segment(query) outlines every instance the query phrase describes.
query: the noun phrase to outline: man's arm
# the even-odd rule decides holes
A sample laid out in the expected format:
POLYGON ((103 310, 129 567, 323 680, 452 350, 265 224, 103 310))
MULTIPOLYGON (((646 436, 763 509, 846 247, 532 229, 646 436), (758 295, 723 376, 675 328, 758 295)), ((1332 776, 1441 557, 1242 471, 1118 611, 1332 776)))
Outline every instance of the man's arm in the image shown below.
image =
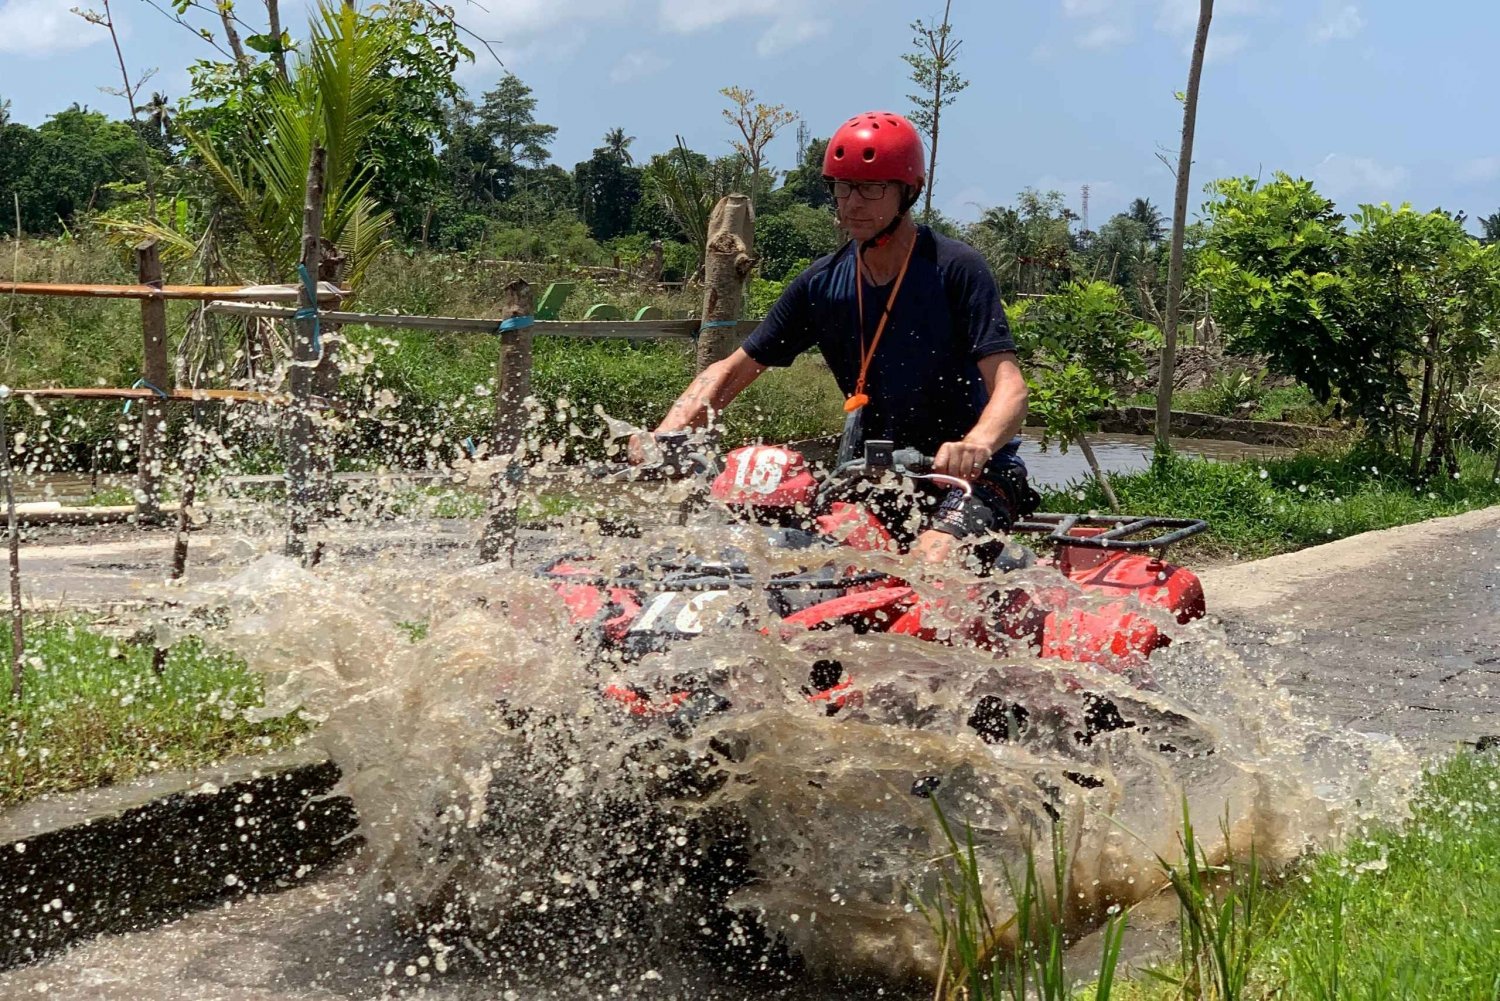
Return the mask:
POLYGON ((657 433, 701 427, 707 423, 710 412, 721 413, 740 393, 757 379, 768 367, 752 360, 742 347, 728 357, 709 366, 698 375, 673 405, 656 429, 657 433))
POLYGON ((945 443, 937 452, 934 471, 964 478, 976 477, 989 459, 1020 431, 1026 417, 1028 391, 1014 352, 1001 352, 981 358, 977 363, 989 393, 989 400, 976 424, 961 441, 945 443))

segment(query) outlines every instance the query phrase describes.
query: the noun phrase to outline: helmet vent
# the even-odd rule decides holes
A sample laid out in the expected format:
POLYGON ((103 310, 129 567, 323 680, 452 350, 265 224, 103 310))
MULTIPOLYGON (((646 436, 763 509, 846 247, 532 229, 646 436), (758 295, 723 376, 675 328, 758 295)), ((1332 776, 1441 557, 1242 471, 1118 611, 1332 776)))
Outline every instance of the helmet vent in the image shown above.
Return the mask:
POLYGON ((843 159, 845 154, 845 150, 843 146, 840 146, 835 149, 834 154, 834 159, 843 159))
POLYGON ((863 153, 863 158, 865 162, 873 162, 876 157, 876 151, 874 147, 866 147, 863 153))
POLYGON ((871 123, 871 128, 877 130, 880 128, 880 123, 877 121, 871 123))

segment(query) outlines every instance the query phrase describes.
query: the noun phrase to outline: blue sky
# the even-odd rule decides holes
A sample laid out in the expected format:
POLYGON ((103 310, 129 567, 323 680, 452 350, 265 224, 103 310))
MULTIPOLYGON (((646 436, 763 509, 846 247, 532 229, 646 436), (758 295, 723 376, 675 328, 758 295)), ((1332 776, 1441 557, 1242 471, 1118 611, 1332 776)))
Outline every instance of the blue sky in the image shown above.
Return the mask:
MULTIPOLYGON (((1193 185, 1221 176, 1285 171, 1309 177, 1348 211, 1363 201, 1402 201, 1484 214, 1500 210, 1500 129, 1496 129, 1496 53, 1500 51, 1500 3, 1495 0, 1217 0, 1200 108, 1193 185)), ((506 65, 535 89, 540 119, 559 126, 554 159, 568 167, 586 157, 608 127, 624 126, 639 159, 670 146, 676 133, 701 151, 728 151, 718 88, 735 83, 800 113, 819 137, 855 111, 879 107, 907 110, 909 22, 941 13, 939 0, 485 0, 483 8, 458 0, 459 21, 491 40, 506 65)), ((1197 0, 953 0, 955 31, 964 41, 959 69, 972 83, 945 115, 935 201, 948 214, 973 219, 982 207, 1010 201, 1025 185, 1059 189, 1077 211, 1081 185, 1091 186, 1090 220, 1095 227, 1138 195, 1170 208, 1172 177, 1156 154, 1174 159, 1181 112, 1173 94, 1184 87, 1197 0)), ((120 114, 124 102, 99 90, 120 83, 107 33, 68 12, 82 0, 0 0, 0 92, 17 120, 34 123, 73 100, 120 114)), ((149 87, 177 98, 186 92, 188 62, 212 51, 140 0, 112 0, 131 71, 159 68, 149 87)), ((461 79, 474 94, 492 85, 502 70, 483 50, 461 79)), ((796 146, 790 128, 769 150, 777 166, 790 167, 796 146)), ((294 29, 301 0, 283 0, 294 29)), ((248 18, 258 0, 236 0, 248 18)))

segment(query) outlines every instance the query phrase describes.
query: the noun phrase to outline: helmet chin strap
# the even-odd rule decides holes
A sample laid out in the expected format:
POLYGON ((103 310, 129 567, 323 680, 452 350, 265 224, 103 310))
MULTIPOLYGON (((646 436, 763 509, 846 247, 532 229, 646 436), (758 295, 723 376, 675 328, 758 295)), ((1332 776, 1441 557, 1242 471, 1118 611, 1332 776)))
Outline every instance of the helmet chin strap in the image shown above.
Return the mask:
POLYGON ((890 222, 873 236, 862 242, 861 249, 866 251, 889 244, 896 230, 911 208, 916 202, 920 194, 920 187, 914 188, 905 185, 906 193, 903 197, 899 210, 890 222))

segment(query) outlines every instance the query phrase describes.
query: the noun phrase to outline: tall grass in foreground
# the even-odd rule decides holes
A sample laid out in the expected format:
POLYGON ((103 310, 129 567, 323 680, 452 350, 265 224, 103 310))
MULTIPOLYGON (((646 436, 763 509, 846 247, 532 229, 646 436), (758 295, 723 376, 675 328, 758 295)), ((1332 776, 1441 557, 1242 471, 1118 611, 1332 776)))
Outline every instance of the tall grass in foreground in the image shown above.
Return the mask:
MULTIPOLYGON (((1015 910, 1007 920, 998 922, 985 895, 985 878, 976 853, 972 830, 966 824, 961 842, 934 798, 934 814, 950 850, 940 862, 936 894, 917 903, 936 933, 942 958, 936 1001, 1067 1001, 1075 996, 1063 963, 1067 945, 1064 905, 1070 862, 1061 824, 1051 827, 1049 880, 1042 879, 1035 850, 1028 850, 1022 873, 1002 870, 1015 910)), ((1091 997, 1099 1001, 1110 999, 1126 925, 1124 913, 1113 915, 1106 926, 1099 980, 1091 997)))
MULTIPOLYGON (((1404 822, 1375 828, 1341 850, 1314 855, 1272 888, 1253 853, 1245 863, 1210 865, 1189 819, 1184 821, 1182 862, 1160 862, 1179 905, 1179 956, 1130 979, 1119 976, 1126 915, 1111 918, 1096 982, 1071 989, 1062 968, 1063 933, 1059 913, 1038 879, 1036 857, 1027 857, 1023 878, 1011 884, 1018 917, 996 922, 981 894, 987 880, 968 831, 961 840, 939 809, 938 822, 950 847, 934 894, 921 902, 944 956, 944 975, 935 996, 950 1001, 1020 1001, 1024 998, 1137 1001, 1494 1001, 1500 997, 1500 755, 1459 755, 1430 768, 1404 822), (996 947, 1009 932, 1017 947, 1008 955, 996 947)), ((1067 870, 1061 840, 1054 832, 1051 869, 1054 882, 1067 870)))

